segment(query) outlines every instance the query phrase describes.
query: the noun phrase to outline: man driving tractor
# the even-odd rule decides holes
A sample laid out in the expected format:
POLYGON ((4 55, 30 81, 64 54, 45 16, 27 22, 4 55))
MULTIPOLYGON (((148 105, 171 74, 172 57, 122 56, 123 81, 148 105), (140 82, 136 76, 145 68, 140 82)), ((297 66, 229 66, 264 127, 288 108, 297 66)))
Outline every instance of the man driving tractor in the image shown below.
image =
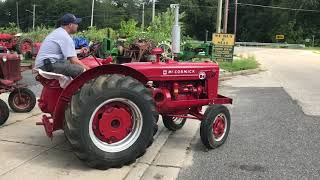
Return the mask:
POLYGON ((81 22, 81 18, 76 18, 73 14, 67 13, 60 18, 59 21, 61 27, 57 28, 46 37, 42 44, 38 54, 36 58, 35 64, 35 68, 38 68, 44 71, 60 74, 74 78, 81 74, 81 73, 90 68, 84 64, 77 58, 77 54, 75 49, 75 45, 71 35, 76 33, 78 28, 78 24, 81 22))

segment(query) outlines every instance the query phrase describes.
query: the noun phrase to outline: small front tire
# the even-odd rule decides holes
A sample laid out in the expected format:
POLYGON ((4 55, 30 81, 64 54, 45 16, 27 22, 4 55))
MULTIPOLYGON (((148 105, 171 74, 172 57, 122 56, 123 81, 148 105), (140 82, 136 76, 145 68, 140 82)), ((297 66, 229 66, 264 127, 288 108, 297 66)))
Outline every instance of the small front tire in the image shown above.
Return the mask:
POLYGON ((200 133, 201 139, 204 145, 209 149, 214 149, 220 146, 225 143, 226 139, 227 139, 230 128, 231 122, 229 110, 224 106, 222 105, 214 105, 208 107, 204 115, 204 119, 201 123, 200 129, 200 133))
POLYGON ((8 100, 9 105, 10 107, 14 112, 23 113, 29 112, 35 107, 36 103, 36 98, 34 93, 30 90, 26 88, 18 88, 20 89, 15 89, 14 91, 10 93, 8 100))
POLYGON ((186 122, 186 118, 181 118, 173 117, 163 116, 163 123, 166 128, 172 131, 176 131, 182 129, 182 128, 185 124, 186 122))

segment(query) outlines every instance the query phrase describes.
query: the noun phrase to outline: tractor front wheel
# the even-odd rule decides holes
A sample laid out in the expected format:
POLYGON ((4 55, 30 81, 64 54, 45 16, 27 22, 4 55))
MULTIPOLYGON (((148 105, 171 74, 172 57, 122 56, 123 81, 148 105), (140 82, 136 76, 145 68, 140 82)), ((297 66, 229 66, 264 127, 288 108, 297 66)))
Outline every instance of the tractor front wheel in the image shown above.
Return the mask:
POLYGON ((4 124, 7 120, 9 116, 9 109, 7 105, 4 101, 0 99, 0 126, 4 124))
POLYGON ((180 129, 184 126, 186 122, 186 118, 181 118, 173 117, 163 116, 163 123, 166 128, 172 131, 176 131, 180 129))
POLYGON ((34 93, 30 90, 26 88, 18 88, 20 89, 15 89, 14 91, 10 93, 8 100, 9 105, 10 107, 14 112, 23 113, 29 112, 35 107, 36 103, 36 98, 34 93))
POLYGON ((200 128, 200 133, 201 139, 204 145, 209 149, 214 149, 220 146, 225 143, 226 139, 227 139, 230 128, 231 123, 229 110, 224 106, 222 105, 214 105, 208 107, 204 115, 204 118, 201 123, 200 128))
POLYGON ((64 128, 66 136, 74 150, 75 154, 84 161, 91 167, 99 169, 107 169, 113 167, 120 167, 133 162, 146 151, 147 146, 153 142, 153 134, 156 124, 155 115, 155 108, 153 100, 150 93, 143 84, 132 78, 119 75, 106 75, 98 78, 84 85, 78 94, 74 95, 70 104, 65 114, 65 123, 64 128))

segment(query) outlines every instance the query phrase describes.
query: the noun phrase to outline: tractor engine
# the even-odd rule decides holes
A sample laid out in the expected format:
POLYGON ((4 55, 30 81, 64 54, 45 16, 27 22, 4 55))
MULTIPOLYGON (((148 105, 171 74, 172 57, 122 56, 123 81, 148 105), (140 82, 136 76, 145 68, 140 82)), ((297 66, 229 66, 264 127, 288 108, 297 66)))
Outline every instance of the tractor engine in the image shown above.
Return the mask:
POLYGON ((144 74, 149 79, 149 83, 147 85, 151 91, 159 113, 162 114, 168 114, 172 113, 177 114, 190 114, 191 111, 206 104, 211 104, 217 96, 217 90, 219 74, 219 67, 217 64, 210 62, 202 62, 198 63, 188 62, 178 62, 171 60, 165 62, 130 63, 124 65, 132 68, 144 74))

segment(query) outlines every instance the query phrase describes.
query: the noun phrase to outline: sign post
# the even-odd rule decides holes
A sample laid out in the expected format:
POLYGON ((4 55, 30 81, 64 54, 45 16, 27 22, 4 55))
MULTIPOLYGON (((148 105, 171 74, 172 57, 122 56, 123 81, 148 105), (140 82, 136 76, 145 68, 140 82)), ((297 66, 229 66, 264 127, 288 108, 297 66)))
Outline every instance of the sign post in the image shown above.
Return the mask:
POLYGON ((235 38, 234 34, 226 34, 216 33, 212 35, 214 36, 213 37, 212 41, 214 46, 214 59, 217 61, 227 61, 232 62, 233 60, 234 47, 235 43, 235 38))

